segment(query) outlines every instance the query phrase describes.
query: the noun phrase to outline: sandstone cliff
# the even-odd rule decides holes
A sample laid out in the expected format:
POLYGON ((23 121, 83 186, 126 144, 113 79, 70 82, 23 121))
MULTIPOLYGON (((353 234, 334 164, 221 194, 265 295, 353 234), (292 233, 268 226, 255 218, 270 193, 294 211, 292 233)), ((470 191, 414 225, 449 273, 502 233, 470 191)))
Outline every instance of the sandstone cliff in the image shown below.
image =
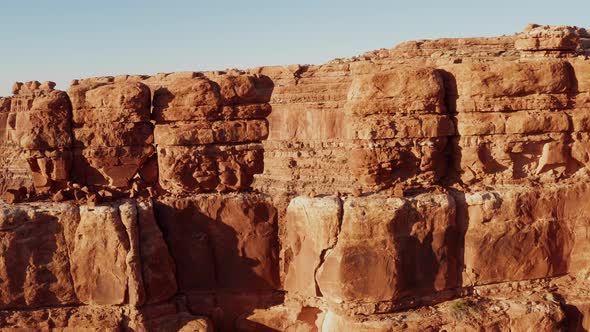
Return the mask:
POLYGON ((590 331, 590 58, 590 34, 583 28, 532 25, 514 36, 416 41, 321 65, 296 65, 215 72, 106 77, 75 80, 67 91, 58 91, 52 82, 15 83, 12 96, 0 99, 0 232, 0 327, 44 330, 229 331, 590 331))

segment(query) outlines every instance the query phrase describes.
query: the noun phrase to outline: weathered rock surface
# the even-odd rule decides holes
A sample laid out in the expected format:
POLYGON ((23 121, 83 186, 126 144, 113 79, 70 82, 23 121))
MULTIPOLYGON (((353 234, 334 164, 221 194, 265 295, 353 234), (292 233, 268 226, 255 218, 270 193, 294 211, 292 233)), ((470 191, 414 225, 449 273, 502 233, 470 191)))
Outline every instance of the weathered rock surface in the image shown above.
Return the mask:
POLYGON ((180 199, 176 198, 163 198, 156 203, 156 216, 161 227, 166 241, 176 264, 180 290, 187 291, 208 289, 259 290, 278 288, 278 267, 276 211, 269 198, 256 194, 224 195, 202 195, 180 199))
MULTIPOLYGON (((271 100, 270 135, 265 144, 265 171, 256 178, 255 187, 277 196, 282 249, 282 278, 289 302, 320 310, 314 317, 328 320, 327 325, 298 317, 296 306, 257 311, 244 326, 250 328, 261 323, 277 329, 338 330, 396 330, 385 313, 460 297, 473 287, 549 278, 586 275, 590 263, 583 251, 587 247, 586 186, 588 170, 586 113, 590 104, 587 95, 587 31, 573 27, 529 26, 524 33, 509 37, 408 42, 390 50, 374 51, 353 59, 339 60, 320 66, 265 67, 253 70, 272 77, 276 86, 271 100), (437 197, 446 197, 446 203, 435 209, 437 197), (410 208, 415 205, 425 209, 424 214, 410 208), (336 193, 344 197, 314 197, 336 193), (358 320, 372 323, 356 325, 358 320)), ((539 317, 517 321, 523 314, 506 311, 498 322, 490 314, 477 316, 469 325, 451 324, 439 316, 432 325, 412 325, 405 315, 398 330, 469 330, 476 326, 497 329, 528 330, 530 326, 543 330, 567 329, 569 318, 558 305, 549 311, 539 310, 539 317), (549 325, 535 326, 534 320, 544 320, 549 325)), ((522 306, 505 302, 506 308, 522 306)))
POLYGON ((146 160, 154 153, 153 142, 153 130, 150 122, 150 90, 146 85, 139 82, 99 78, 78 81, 74 81, 72 87, 67 91, 72 103, 73 111, 74 161, 73 178, 78 183, 90 185, 108 185, 114 187, 126 187, 146 160))
POLYGON ((0 98, 0 153, 2 157, 0 160, 0 177, 3 179, 0 182, 0 192, 4 193, 9 189, 14 189, 22 187, 32 187, 32 181, 29 170, 28 164, 23 156, 24 154, 18 143, 13 139, 13 135, 16 125, 16 117, 14 113, 10 112, 11 106, 11 96, 4 98, 0 98))
POLYGON ((13 88, 14 95, 10 99, 10 108, 6 124, 7 142, 13 143, 21 155, 20 159, 26 161, 28 168, 27 172, 35 188, 41 192, 62 187, 68 179, 72 161, 71 148, 72 139, 70 126, 71 110, 71 105, 66 93, 62 91, 54 90, 54 82, 39 83, 35 80, 24 84, 16 83, 13 88))
POLYGON ((67 92, 55 90, 52 82, 16 83, 11 97, 0 98, 0 309, 0 329, 152 331, 590 331, 590 181, 590 33, 579 27, 531 25, 514 36, 414 41, 321 65, 293 65, 237 70, 106 77, 75 80, 67 92))
POLYGON ((127 200, 95 206, 77 205, 71 203, 26 203, 1 206, 4 272, 2 283, 4 307, 13 308, 25 306, 36 307, 55 305, 84 304, 114 305, 127 303, 138 305, 145 302, 145 283, 153 291, 147 294, 153 299, 155 287, 164 294, 155 294, 166 299, 175 293, 174 267, 161 234, 156 228, 151 203, 127 200), (160 264, 141 267, 141 260, 150 261, 157 257, 161 259, 160 264), (151 276, 144 282, 142 274, 167 276, 161 281, 151 276), (155 254, 147 250, 140 252, 141 247, 155 247, 161 250, 155 254), (144 243, 140 247, 140 238, 144 243))
POLYGON ((262 142, 268 135, 268 122, 264 119, 270 111, 269 101, 273 83, 266 77, 233 73, 206 76, 195 73, 186 73, 182 75, 155 76, 145 81, 154 88, 153 103, 153 116, 156 122, 155 133, 155 143, 157 147, 160 185, 168 191, 177 194, 219 191, 219 192, 243 190, 251 185, 254 174, 261 173, 263 168, 262 142))
POLYGON ((3 204, 0 208, 1 264, 0 288, 2 293, 0 304, 3 309, 66 305, 79 303, 75 290, 73 277, 70 272, 70 253, 75 231, 80 220, 79 208, 72 204, 53 205, 40 203, 32 205, 18 205, 12 206, 3 204))

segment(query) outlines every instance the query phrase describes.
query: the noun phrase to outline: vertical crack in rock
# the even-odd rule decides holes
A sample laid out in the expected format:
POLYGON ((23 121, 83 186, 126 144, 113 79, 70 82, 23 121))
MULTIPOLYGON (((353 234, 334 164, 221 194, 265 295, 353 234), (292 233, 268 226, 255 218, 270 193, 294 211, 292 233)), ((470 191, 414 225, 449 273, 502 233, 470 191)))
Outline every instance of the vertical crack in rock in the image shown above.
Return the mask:
POLYGON ((137 306, 142 305, 145 301, 145 293, 141 265, 141 261, 139 245, 140 245, 139 230, 138 231, 139 223, 138 224, 139 215, 136 200, 128 203, 120 205, 119 209, 121 216, 121 220, 125 227, 127 234, 130 246, 126 257, 128 285, 127 287, 128 303, 137 306))
POLYGON ((334 248, 335 248, 338 242, 338 237, 340 233, 342 225, 343 219, 343 203, 341 197, 336 197, 339 205, 338 210, 337 221, 338 219, 337 228, 334 238, 329 245, 320 252, 319 262, 315 268, 313 273, 315 284, 316 296, 323 297, 317 278, 318 271, 324 263, 326 257, 330 252, 334 248))
MULTIPOLYGON (((77 228, 80 222, 80 207, 76 205, 72 204, 75 208, 75 212, 73 216, 73 220, 66 224, 63 231, 66 243, 67 249, 67 255, 68 267, 67 269, 68 273, 69 281, 74 288, 74 276, 72 272, 72 262, 73 240, 77 230, 77 228)), ((80 301, 79 300, 76 293, 76 301, 80 301)))
POLYGON ((164 301, 172 296, 177 292, 178 288, 176 265, 170 253, 169 248, 164 239, 162 231, 155 218, 153 204, 151 200, 137 202, 138 216, 139 242, 139 249, 141 269, 141 275, 145 292, 145 303, 150 304, 164 301))

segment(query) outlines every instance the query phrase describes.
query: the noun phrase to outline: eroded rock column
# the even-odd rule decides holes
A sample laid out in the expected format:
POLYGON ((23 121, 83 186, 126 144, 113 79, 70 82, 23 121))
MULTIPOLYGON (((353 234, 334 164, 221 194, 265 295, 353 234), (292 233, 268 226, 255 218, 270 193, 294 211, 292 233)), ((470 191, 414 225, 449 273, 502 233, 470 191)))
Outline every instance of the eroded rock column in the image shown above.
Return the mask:
POLYGON ((446 153, 447 137, 454 134, 454 126, 447 112, 445 101, 445 89, 440 71, 433 68, 416 66, 381 66, 369 64, 359 64, 352 67, 353 79, 348 94, 348 101, 345 106, 346 122, 346 137, 353 145, 348 161, 351 171, 352 186, 363 191, 373 192, 396 186, 400 188, 432 186, 447 173, 447 158, 446 153))
POLYGON ((263 150, 260 142, 268 136, 268 123, 265 118, 271 112, 268 103, 273 84, 266 78, 247 75, 220 74, 207 77, 193 73, 151 77, 146 83, 154 85, 153 116, 156 121, 155 142, 158 148, 159 182, 163 189, 176 194, 234 191, 247 189, 253 181, 253 175, 263 171, 263 150))
POLYGON ((29 164, 33 182, 35 189, 41 193, 64 187, 69 178, 72 160, 71 147, 72 142, 71 129, 71 106, 68 96, 64 91, 54 90, 55 83, 51 82, 40 83, 36 81, 24 83, 16 83, 13 88, 14 96, 10 98, 11 102, 9 124, 13 142, 17 142, 23 150, 22 156, 29 164))
POLYGON ((273 85, 267 77, 236 72, 223 73, 180 73, 154 76, 144 81, 153 89, 153 117, 155 121, 155 142, 157 149, 160 187, 168 193, 157 198, 156 216, 176 265, 178 292, 187 298, 187 306, 190 312, 212 317, 217 327, 223 330, 234 330, 236 318, 258 307, 267 307, 281 301, 278 278, 278 254, 277 213, 270 197, 259 193, 248 193, 254 174, 261 173, 263 168, 263 150, 261 141, 268 136, 268 123, 265 118, 270 112, 269 100, 273 85))
POLYGON ((150 90, 145 84, 124 78, 106 77, 102 78, 74 81, 68 92, 72 102, 73 112, 74 162, 72 177, 79 184, 109 186, 115 188, 124 188, 128 186, 130 181, 138 172, 146 160, 154 153, 153 140, 153 129, 150 120, 150 90))

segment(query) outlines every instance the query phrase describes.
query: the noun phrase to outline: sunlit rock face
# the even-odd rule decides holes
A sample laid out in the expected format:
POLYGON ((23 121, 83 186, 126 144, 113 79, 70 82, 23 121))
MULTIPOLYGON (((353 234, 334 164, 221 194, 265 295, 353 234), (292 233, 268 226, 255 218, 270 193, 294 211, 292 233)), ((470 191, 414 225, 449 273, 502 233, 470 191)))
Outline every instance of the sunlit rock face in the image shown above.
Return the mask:
POLYGON ((514 36, 414 41, 321 65, 294 65, 214 72, 190 72, 76 79, 66 91, 56 90, 52 82, 15 83, 12 95, 0 99, 0 327, 30 330, 243 331, 582 331, 590 329, 590 168, 590 35, 582 28, 531 25, 514 36))

